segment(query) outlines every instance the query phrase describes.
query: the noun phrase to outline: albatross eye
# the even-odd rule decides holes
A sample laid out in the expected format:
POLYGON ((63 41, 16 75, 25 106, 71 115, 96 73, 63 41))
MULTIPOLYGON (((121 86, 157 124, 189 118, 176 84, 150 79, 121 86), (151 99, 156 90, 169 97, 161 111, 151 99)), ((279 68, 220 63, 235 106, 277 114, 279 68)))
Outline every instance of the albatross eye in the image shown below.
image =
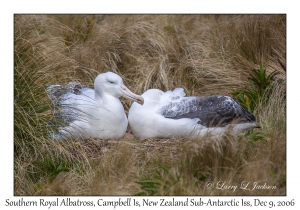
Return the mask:
POLYGON ((113 84, 115 82, 111 81, 108 80, 109 83, 113 84))

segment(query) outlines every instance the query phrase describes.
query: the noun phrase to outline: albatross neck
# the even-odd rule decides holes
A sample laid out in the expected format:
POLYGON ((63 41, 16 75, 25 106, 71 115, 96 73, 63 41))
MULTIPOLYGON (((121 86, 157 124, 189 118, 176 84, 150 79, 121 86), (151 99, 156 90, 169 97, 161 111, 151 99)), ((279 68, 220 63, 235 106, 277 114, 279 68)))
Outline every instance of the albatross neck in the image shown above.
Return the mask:
POLYGON ((108 107, 106 108, 122 108, 123 110, 123 107, 119 99, 119 98, 116 97, 112 95, 108 94, 104 92, 101 92, 101 94, 96 94, 95 96, 95 100, 102 104, 103 105, 108 107))

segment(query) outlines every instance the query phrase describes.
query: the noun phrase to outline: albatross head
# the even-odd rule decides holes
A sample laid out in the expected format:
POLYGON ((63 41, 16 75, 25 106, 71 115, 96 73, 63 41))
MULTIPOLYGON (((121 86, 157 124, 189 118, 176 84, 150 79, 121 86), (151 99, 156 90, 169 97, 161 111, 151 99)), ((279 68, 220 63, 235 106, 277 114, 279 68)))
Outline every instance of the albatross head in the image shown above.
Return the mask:
POLYGON ((96 96, 99 95, 108 94, 118 98, 121 96, 134 101, 140 104, 144 104, 144 100, 143 97, 135 94, 128 89, 123 83, 123 81, 121 77, 116 74, 111 72, 106 72, 108 73, 99 74, 96 78, 94 84, 94 88, 96 96))
POLYGON ((144 108, 142 109, 147 109, 149 107, 156 107, 160 105, 162 96, 164 95, 164 92, 158 89, 148 89, 148 90, 144 92, 141 96, 143 97, 144 101, 144 105, 142 106, 138 105, 138 106, 144 108))
POLYGON ((163 94, 164 94, 164 92, 158 89, 150 89, 146 91, 142 94, 143 98, 147 99, 147 101, 155 103, 159 103, 163 94))

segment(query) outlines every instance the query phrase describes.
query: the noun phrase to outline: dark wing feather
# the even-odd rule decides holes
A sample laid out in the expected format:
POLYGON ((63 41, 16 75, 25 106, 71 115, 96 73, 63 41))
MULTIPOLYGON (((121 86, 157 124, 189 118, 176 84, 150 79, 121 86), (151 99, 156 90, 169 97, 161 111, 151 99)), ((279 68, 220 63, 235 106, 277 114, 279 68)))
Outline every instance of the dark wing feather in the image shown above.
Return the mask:
POLYGON ((48 86, 46 90, 49 97, 55 104, 60 104, 62 101, 67 100, 66 95, 71 93, 76 94, 76 95, 81 94, 83 89, 88 88, 78 82, 70 82, 69 84, 65 86, 59 85, 52 85, 48 86))
POLYGON ((59 85, 52 85, 48 86, 46 90, 49 97, 51 99, 55 106, 53 112, 55 113, 53 113, 56 118, 56 119, 61 120, 65 123, 69 123, 77 119, 79 110, 75 107, 77 106, 72 106, 69 101, 74 95, 81 95, 86 88, 88 88, 89 87, 83 85, 78 82, 71 82, 65 86, 59 85))
POLYGON ((178 102, 172 102, 164 106, 160 110, 160 112, 164 117, 172 119, 191 118, 199 118, 201 122, 197 122, 207 127, 225 126, 231 123, 255 122, 255 117, 249 112, 243 108, 235 101, 231 98, 227 96, 212 96, 210 97, 186 97, 178 102))

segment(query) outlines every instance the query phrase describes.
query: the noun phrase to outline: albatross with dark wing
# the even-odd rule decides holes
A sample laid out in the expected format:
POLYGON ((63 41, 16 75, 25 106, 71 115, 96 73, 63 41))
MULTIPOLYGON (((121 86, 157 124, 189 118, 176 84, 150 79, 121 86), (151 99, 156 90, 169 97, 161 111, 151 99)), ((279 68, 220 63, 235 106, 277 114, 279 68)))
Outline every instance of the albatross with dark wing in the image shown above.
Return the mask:
POLYGON ((55 85, 51 85, 47 87, 47 93, 50 98, 58 108, 58 113, 55 114, 56 117, 64 121, 65 126, 59 128, 59 132, 51 135, 56 139, 77 138, 84 138, 89 137, 107 139, 119 139, 123 137, 126 131, 128 125, 128 121, 121 103, 118 97, 122 96, 128 99, 135 101, 140 104, 143 104, 143 98, 140 96, 133 93, 124 85, 121 77, 116 74, 111 72, 98 74, 94 82, 94 89, 89 88, 77 82, 70 82, 67 86, 55 85))
POLYGON ((233 134, 237 135, 248 130, 258 127, 255 123, 256 119, 252 114, 243 108, 235 101, 231 98, 223 95, 206 97, 198 97, 194 96, 190 97, 186 97, 183 88, 177 88, 173 91, 164 92, 157 89, 150 89, 141 95, 144 99, 144 106, 134 102, 129 111, 128 118, 131 129, 134 135, 140 139, 156 137, 157 138, 183 137, 192 138, 202 137, 206 135, 217 136, 222 136, 227 129, 233 134))

